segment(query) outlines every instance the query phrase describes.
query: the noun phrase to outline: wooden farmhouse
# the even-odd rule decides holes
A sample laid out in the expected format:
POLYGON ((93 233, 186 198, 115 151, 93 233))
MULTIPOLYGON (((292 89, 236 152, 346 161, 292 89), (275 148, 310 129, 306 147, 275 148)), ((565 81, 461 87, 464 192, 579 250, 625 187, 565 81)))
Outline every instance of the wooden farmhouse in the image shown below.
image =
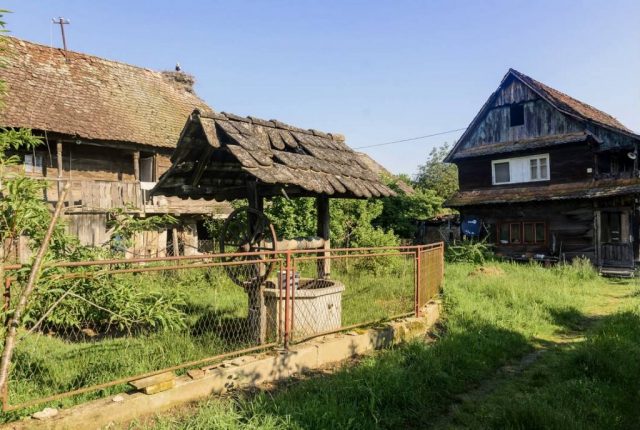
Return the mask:
POLYGON ((0 79, 5 81, 7 90, 0 113, 0 126, 30 128, 44 139, 46 144, 29 154, 24 154, 24 168, 27 174, 50 182, 45 196, 52 204, 57 201, 61 182, 70 181, 72 187, 68 197, 66 212, 69 229, 78 236, 84 245, 101 245, 108 240, 107 219, 112 208, 125 208, 137 216, 172 214, 180 220, 180 226, 168 232, 141 234, 131 253, 140 256, 164 255, 178 241, 180 253, 196 252, 203 237, 202 218, 212 213, 223 216, 229 212, 229 206, 160 196, 152 197, 149 193, 158 179, 171 165, 170 158, 178 141, 182 129, 191 112, 196 108, 209 109, 194 93, 192 77, 181 72, 158 72, 84 54, 56 49, 8 37, 5 49, 6 67, 0 68, 0 79))
POLYGON ((638 148, 640 136, 609 115, 512 69, 504 77, 497 90, 493 93, 448 155, 445 161, 455 163, 459 170, 459 192, 448 201, 448 205, 458 209, 465 220, 480 223, 499 254, 518 259, 570 259, 581 256, 591 259, 602 271, 630 273, 639 257, 639 212, 640 184, 638 164, 638 148))

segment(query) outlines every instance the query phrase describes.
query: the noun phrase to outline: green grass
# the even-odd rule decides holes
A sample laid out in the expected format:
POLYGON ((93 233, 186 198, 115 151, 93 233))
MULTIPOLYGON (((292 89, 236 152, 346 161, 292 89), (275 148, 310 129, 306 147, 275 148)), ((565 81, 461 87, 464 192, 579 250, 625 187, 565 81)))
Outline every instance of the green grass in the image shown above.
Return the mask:
POLYGON ((452 264, 447 266, 443 324, 438 341, 429 345, 418 341, 364 358, 358 365, 343 368, 332 375, 309 378, 268 393, 253 395, 239 393, 232 399, 211 399, 195 407, 160 417, 150 426, 155 429, 261 428, 268 429, 317 429, 425 428, 436 424, 442 428, 637 428, 640 370, 637 359, 640 340, 639 290, 634 283, 614 282, 595 276, 591 270, 583 267, 546 269, 540 267, 500 264, 503 275, 471 275, 475 267, 465 264, 452 264), (497 370, 520 359, 538 348, 552 349, 522 374, 508 379, 489 393, 461 403, 458 397, 495 378, 497 370), (584 332, 585 342, 564 343, 565 338, 584 332))
MULTIPOLYGON (((247 334, 247 296, 241 287, 234 285, 220 268, 187 270, 171 274, 156 272, 133 275, 129 274, 113 276, 112 282, 131 286, 146 294, 165 291, 183 297, 184 328, 154 331, 139 331, 131 333, 100 333, 93 337, 84 336, 79 330, 68 329, 62 332, 36 332, 25 337, 15 351, 9 389, 10 404, 15 404, 136 375, 256 345, 247 334)), ((339 260, 333 267, 333 277, 346 285, 343 295, 342 326, 381 319, 413 310, 413 260, 404 256, 385 257, 387 263, 382 271, 378 266, 375 273, 361 269, 370 259, 352 259, 347 263, 339 260)), ((125 390, 124 384, 3 415, 0 421, 9 421, 47 406, 64 407, 125 390)), ((316 261, 300 267, 304 276, 312 276, 316 261)))

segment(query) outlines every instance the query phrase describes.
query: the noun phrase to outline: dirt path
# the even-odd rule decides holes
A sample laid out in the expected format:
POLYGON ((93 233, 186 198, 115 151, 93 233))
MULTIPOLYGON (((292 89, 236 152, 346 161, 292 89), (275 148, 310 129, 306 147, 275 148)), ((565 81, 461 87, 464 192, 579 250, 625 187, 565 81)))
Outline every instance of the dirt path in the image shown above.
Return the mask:
POLYGON ((432 425, 432 429, 451 428, 453 418, 464 405, 479 402, 532 367, 547 353, 558 353, 571 344, 584 341, 586 332, 592 329, 603 316, 609 315, 617 311, 628 297, 629 291, 626 287, 617 292, 602 295, 602 300, 585 308, 587 312, 577 323, 578 329, 560 332, 550 340, 539 340, 534 351, 521 358, 518 362, 505 365, 498 369, 491 378, 484 381, 479 385, 472 389, 455 397, 449 408, 448 412, 432 425))

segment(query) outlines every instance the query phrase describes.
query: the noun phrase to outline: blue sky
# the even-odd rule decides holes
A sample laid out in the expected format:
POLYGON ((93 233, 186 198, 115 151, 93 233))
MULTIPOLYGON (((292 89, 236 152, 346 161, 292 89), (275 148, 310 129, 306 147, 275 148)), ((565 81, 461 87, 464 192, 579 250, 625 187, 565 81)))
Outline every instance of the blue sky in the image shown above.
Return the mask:
MULTIPOLYGON (((59 28, 51 26, 51 17, 64 16, 72 21, 66 32, 70 49, 159 70, 173 68, 176 62, 197 78, 196 92, 215 109, 269 119, 273 118, 301 127, 344 133, 352 148, 466 127, 510 66, 609 113, 636 132, 640 130, 640 2, 636 0, 590 1, 402 1, 308 0, 238 1, 164 1, 8 0, 3 7, 14 12, 6 17, 12 35, 47 45, 61 46, 59 28)), ((414 173, 434 146, 455 140, 460 133, 364 150, 395 173, 414 173)))

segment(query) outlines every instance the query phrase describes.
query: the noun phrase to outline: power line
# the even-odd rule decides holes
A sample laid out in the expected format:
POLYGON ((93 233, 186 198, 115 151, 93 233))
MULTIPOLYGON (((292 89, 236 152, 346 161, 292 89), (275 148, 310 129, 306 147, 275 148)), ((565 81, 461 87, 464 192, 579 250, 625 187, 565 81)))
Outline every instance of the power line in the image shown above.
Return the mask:
POLYGON ((376 144, 356 147, 352 149, 359 149, 375 147, 383 146, 393 144, 412 141, 423 139, 436 136, 462 131, 466 129, 466 128, 460 128, 441 132, 427 135, 420 136, 404 139, 387 142, 376 144))

